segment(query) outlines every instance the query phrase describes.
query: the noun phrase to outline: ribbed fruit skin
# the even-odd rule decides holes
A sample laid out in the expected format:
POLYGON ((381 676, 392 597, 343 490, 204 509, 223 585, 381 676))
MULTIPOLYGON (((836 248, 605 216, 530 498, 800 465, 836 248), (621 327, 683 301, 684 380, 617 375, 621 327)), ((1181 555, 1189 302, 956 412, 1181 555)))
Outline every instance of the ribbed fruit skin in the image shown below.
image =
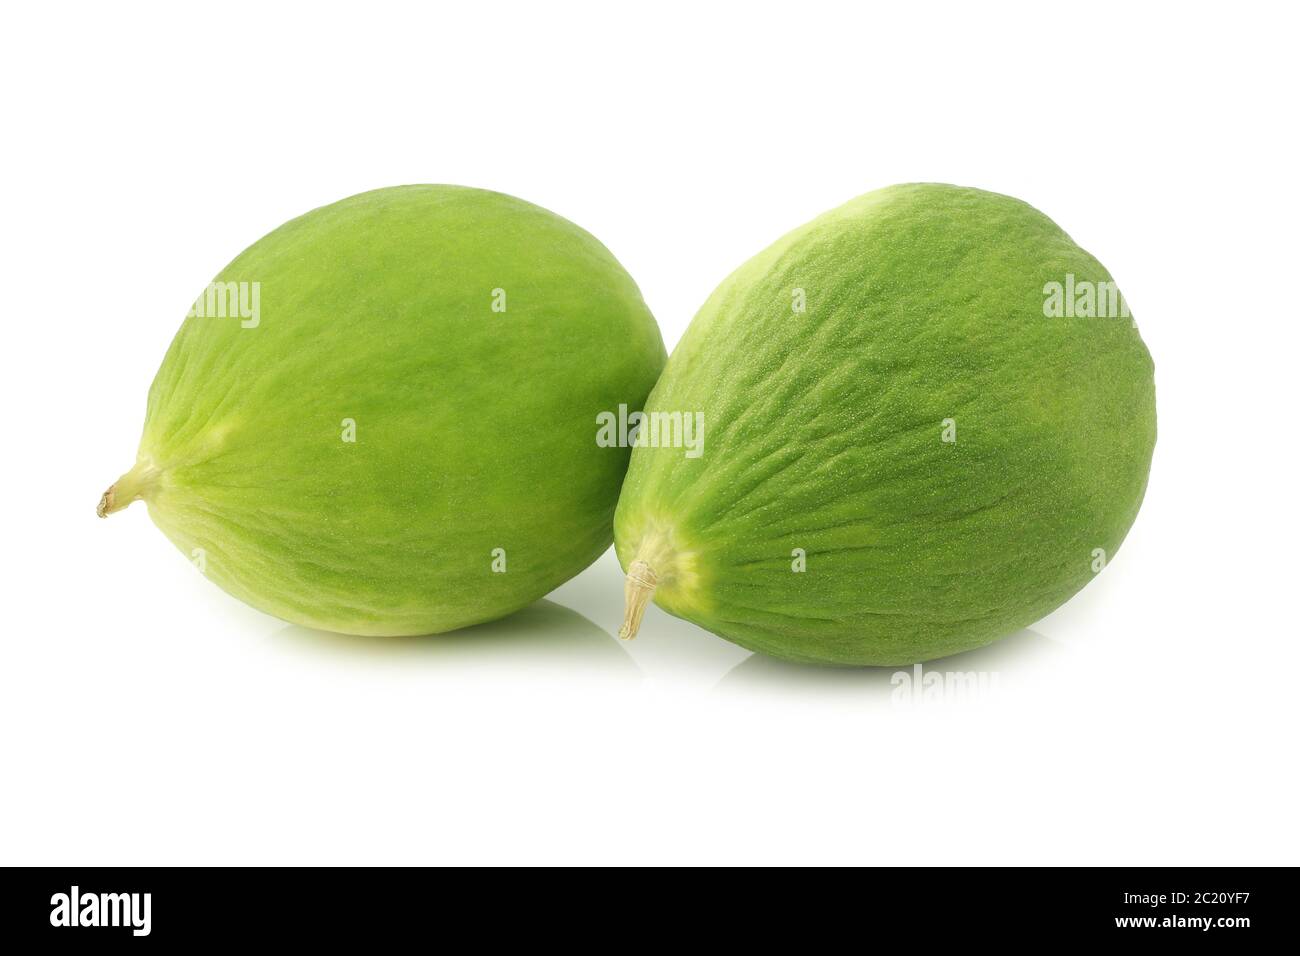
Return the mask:
POLYGON ((628 449, 596 445, 596 416, 623 403, 639 408, 662 368, 665 352, 657 326, 632 279, 597 239, 547 210, 502 194, 454 186, 420 185, 376 190, 313 211, 271 232, 232 261, 215 281, 260 283, 260 321, 247 329, 237 317, 191 316, 182 324, 150 389, 140 460, 159 471, 147 504, 155 522, 187 556, 201 548, 206 576, 245 602, 291 622, 340 632, 391 635, 441 632, 502 616, 539 598, 593 561, 612 540, 612 515, 628 456, 628 449), (504 290, 505 312, 493 312, 494 290, 504 290), (504 551, 505 572, 493 571, 494 549, 504 551), (344 441, 347 419, 355 424, 354 441, 344 441))
POLYGON ((616 548, 625 569, 650 535, 688 555, 690 573, 659 582, 656 603, 744 647, 796 661, 862 665, 909 664, 975 648, 1023 628, 1063 603, 1094 577, 1099 550, 1113 559, 1143 500, 1156 436, 1153 362, 1130 318, 1047 317, 1043 312, 1048 282, 1111 282, 1106 269, 1035 208, 1007 196, 947 185, 910 183, 867 194, 795 230, 739 268, 718 287, 696 316, 647 402, 646 411, 704 412, 705 440, 700 458, 688 458, 680 448, 636 447, 615 518, 616 548), (806 312, 791 307, 796 288, 806 294, 806 312), (795 548, 806 552, 806 571, 795 572, 795 548), (946 419, 955 425, 955 441, 943 441, 946 419))

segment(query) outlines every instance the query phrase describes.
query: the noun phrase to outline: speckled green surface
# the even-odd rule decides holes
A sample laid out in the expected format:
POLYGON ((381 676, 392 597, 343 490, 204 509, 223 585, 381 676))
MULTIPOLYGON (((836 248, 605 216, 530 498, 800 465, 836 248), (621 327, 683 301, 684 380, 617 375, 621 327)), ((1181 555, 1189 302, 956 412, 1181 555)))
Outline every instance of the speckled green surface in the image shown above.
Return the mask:
POLYGON ((629 451, 596 446, 596 415, 624 403, 639 408, 666 358, 659 332, 634 282, 600 243, 570 222, 531 204, 501 194, 449 186, 408 186, 365 193, 306 214, 261 239, 224 269, 217 281, 260 282, 262 315, 256 328, 242 328, 238 318, 189 317, 180 329, 151 388, 138 468, 123 478, 115 511, 142 493, 155 522, 187 556, 202 548, 207 577, 251 605, 298 624, 358 634, 434 633, 499 617, 539 598, 595 560, 612 539, 612 515, 629 451), (492 312, 494 289, 505 289, 506 312, 492 312), (505 551, 505 573, 493 572, 493 549, 505 551), (344 419, 355 421, 355 443, 343 442, 344 419))
POLYGON ((748 648, 799 661, 886 665, 926 660, 981 646, 1030 624, 1068 599, 1094 577, 1095 548, 1112 558, 1139 511, 1156 436, 1153 362, 1129 318, 1045 317, 1045 284, 1055 281, 1110 281, 1107 271, 1045 216, 1014 198, 954 186, 913 184, 868 193, 788 234, 728 277, 699 311, 647 403, 647 411, 702 411, 706 423, 703 455, 693 460, 674 448, 636 448, 615 518, 616 547, 623 567, 648 553, 659 577, 656 604, 748 648), (944 419, 955 420, 956 442, 942 442, 944 419), (794 548, 806 551, 806 571, 792 571, 794 548), (791 309, 795 288, 806 292, 806 312, 791 309))

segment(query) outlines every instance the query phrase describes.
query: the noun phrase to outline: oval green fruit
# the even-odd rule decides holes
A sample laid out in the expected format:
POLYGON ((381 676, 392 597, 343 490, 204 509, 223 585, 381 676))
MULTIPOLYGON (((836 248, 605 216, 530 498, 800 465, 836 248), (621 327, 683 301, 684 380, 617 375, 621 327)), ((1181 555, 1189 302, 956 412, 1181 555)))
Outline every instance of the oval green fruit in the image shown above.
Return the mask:
POLYGON ((978 647, 1030 624, 1077 593, 1122 543, 1143 499, 1156 433, 1153 364, 1108 272, 1048 218, 1015 198, 946 185, 912 184, 869 193, 797 229, 738 269, 709 298, 681 340, 649 400, 614 521, 617 553, 627 574, 624 637, 635 633, 647 599, 744 647, 795 661, 861 665, 909 664, 978 647))
POLYGON ((396 635, 440 632, 504 616, 541 597, 594 560, 612 541, 612 517, 629 450, 597 444, 597 415, 644 402, 666 359, 659 331, 633 280, 593 236, 544 209, 503 194, 454 186, 422 185, 376 190, 309 212, 265 236, 227 266, 190 311, 153 382, 136 465, 102 497, 101 516, 143 498, 155 523, 220 586, 256 608, 305 626, 356 634, 396 635))

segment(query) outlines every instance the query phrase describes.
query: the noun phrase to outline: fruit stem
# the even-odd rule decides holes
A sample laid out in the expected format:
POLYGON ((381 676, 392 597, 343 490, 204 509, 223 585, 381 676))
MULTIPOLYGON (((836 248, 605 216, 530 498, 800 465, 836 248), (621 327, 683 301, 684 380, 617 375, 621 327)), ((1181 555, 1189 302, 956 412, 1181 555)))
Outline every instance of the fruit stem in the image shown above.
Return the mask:
POLYGON ((158 475, 157 469, 147 462, 138 462, 135 467, 123 475, 103 493, 97 507, 97 516, 103 518, 130 505, 134 501, 143 499, 152 490, 158 475))
POLYGON ((658 576, 652 567, 643 560, 634 560, 628 567, 625 582, 625 616, 618 635, 621 639, 630 640, 636 636, 646 608, 658 583, 658 576))

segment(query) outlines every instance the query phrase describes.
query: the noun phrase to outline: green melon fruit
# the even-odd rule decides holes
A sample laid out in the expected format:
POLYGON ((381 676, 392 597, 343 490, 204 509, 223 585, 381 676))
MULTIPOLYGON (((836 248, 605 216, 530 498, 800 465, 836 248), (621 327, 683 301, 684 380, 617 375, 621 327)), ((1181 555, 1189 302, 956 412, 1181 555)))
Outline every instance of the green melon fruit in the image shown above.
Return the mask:
POLYGON ((659 331, 633 280, 593 236, 544 209, 502 194, 452 186, 424 185, 375 190, 310 212, 268 234, 229 264, 196 304, 175 338, 151 387, 137 463, 102 497, 101 516, 143 498, 155 523, 220 586, 256 608, 305 626, 355 634, 396 635, 440 632, 504 616, 541 597, 593 561, 612 541, 612 517, 629 450, 597 444, 597 415, 644 402, 666 358, 659 331))
POLYGON ((1078 592, 1122 543, 1144 496, 1156 432, 1152 361, 1106 270, 1048 218, 1016 198, 947 185, 913 184, 868 193, 794 231, 735 271, 708 299, 682 339, 648 401, 615 519, 615 543, 627 576, 624 637, 636 633, 647 599, 744 647, 795 661, 863 665, 908 664, 975 648, 1031 624, 1078 592), (681 427, 699 416, 704 440, 681 427))

